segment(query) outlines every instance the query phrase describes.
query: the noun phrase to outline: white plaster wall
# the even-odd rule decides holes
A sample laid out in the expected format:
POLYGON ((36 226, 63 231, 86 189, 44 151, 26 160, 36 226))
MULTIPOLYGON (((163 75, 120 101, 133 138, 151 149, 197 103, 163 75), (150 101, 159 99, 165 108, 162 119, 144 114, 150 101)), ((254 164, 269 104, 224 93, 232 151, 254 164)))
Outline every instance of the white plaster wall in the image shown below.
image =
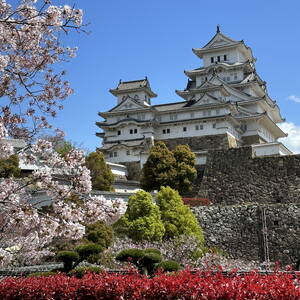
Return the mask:
POLYGON ((134 98, 136 94, 139 98, 139 99, 136 100, 142 103, 145 101, 149 100, 149 96, 144 92, 142 91, 138 91, 140 92, 129 93, 125 93, 121 95, 119 95, 117 96, 117 100, 118 104, 122 102, 123 101, 123 97, 130 96, 128 97, 134 98), (146 95, 146 100, 145 98, 146 95))
POLYGON ((233 49, 229 49, 231 50, 225 50, 219 51, 217 50, 208 54, 204 54, 203 57, 203 61, 204 67, 206 67, 214 64, 216 63, 211 63, 211 57, 214 57, 214 62, 217 61, 217 56, 221 56, 221 62, 227 62, 232 63, 238 61, 238 58, 237 51, 233 49), (227 61, 224 61, 224 55, 227 55, 227 61))

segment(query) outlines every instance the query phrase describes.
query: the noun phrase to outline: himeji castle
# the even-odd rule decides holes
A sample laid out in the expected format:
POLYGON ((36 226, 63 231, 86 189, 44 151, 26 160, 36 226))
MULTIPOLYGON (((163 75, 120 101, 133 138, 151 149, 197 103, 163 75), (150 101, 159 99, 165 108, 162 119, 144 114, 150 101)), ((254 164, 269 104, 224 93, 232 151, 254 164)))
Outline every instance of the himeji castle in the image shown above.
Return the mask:
POLYGON ((125 164, 137 163, 141 166, 146 160, 150 149, 155 141, 163 141, 171 148, 179 144, 188 144, 196 156, 198 165, 205 165, 207 152, 211 149, 226 149, 251 145, 254 155, 260 156, 267 155, 286 155, 291 153, 278 139, 287 136, 277 124, 284 121, 275 100, 268 95, 266 83, 257 73, 255 67, 255 60, 251 48, 245 44, 243 40, 239 41, 234 40, 221 33, 218 25, 216 34, 204 47, 192 49, 193 53, 203 61, 203 66, 183 73, 189 78, 185 89, 175 91, 184 101, 157 105, 151 105, 151 99, 158 96, 153 92, 148 78, 131 81, 120 81, 116 88, 109 91, 118 99, 115 107, 108 111, 98 113, 105 121, 95 123, 104 131, 95 134, 103 139, 103 145, 99 149, 104 152, 107 161, 114 163, 125 164))

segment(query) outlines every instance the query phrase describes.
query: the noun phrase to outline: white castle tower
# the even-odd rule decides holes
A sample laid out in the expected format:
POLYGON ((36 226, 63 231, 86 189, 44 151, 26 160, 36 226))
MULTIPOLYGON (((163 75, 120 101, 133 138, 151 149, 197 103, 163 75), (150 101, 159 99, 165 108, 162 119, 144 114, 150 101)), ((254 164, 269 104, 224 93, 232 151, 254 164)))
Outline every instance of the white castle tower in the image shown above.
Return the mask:
POLYGON ((96 134, 103 139, 103 145, 100 149, 104 152, 107 160, 116 163, 138 163, 143 164, 154 141, 161 140, 171 147, 181 144, 188 144, 195 153, 197 158, 197 164, 205 164, 207 150, 213 149, 228 148, 252 145, 256 155, 273 155, 292 154, 277 140, 287 135, 278 127, 277 123, 283 122, 278 105, 267 93, 266 82, 260 78, 255 69, 255 59, 250 48, 242 41, 235 41, 221 33, 218 25, 216 35, 203 47, 192 50, 203 62, 203 66, 184 73, 189 77, 186 89, 175 91, 185 101, 158 105, 151 105, 150 99, 157 96, 151 89, 147 78, 134 81, 120 82, 116 89, 109 90, 117 99, 117 106, 106 112, 98 113, 106 120, 95 123, 104 131, 96 134))

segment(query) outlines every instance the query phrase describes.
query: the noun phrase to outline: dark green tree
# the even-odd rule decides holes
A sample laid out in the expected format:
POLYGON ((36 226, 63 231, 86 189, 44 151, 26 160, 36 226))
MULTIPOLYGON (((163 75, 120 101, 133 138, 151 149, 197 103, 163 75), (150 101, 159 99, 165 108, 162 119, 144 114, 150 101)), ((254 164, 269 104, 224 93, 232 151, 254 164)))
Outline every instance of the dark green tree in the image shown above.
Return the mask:
POLYGON ((97 190, 108 191, 114 191, 113 185, 114 181, 114 176, 109 166, 106 164, 103 153, 100 151, 96 151, 91 153, 86 157, 86 165, 88 169, 89 169, 91 173, 92 185, 93 189, 97 190))
POLYGON ((164 142, 157 142, 151 149, 147 160, 143 167, 141 182, 141 186, 144 190, 148 191, 155 190, 159 190, 161 186, 171 186, 174 181, 176 177, 176 172, 175 168, 176 162, 173 154, 167 147, 164 142))
POLYGON ((0 159, 0 178, 19 177, 21 170, 19 167, 19 159, 17 155, 11 155, 9 158, 5 159, 0 159))
POLYGON ((181 194, 191 191, 193 183, 197 176, 197 171, 195 167, 195 155, 190 149, 189 145, 178 145, 173 151, 173 153, 176 163, 175 162, 176 176, 173 185, 170 185, 171 187, 176 189, 181 194))
POLYGON ((144 191, 140 191, 133 195, 129 198, 127 210, 125 214, 119 220, 114 227, 117 232, 122 233, 126 235, 134 240, 146 240, 150 241, 161 240, 163 237, 165 232, 163 223, 162 223, 158 206, 154 203, 150 194, 144 191))
POLYGON ((193 235, 199 239, 199 243, 203 245, 204 239, 202 230, 196 218, 193 214, 189 207, 184 204, 178 192, 169 187, 162 187, 157 195, 157 200, 156 202, 159 207, 161 215, 161 219, 164 225, 165 229, 165 238, 173 238, 182 235, 190 236, 193 235))

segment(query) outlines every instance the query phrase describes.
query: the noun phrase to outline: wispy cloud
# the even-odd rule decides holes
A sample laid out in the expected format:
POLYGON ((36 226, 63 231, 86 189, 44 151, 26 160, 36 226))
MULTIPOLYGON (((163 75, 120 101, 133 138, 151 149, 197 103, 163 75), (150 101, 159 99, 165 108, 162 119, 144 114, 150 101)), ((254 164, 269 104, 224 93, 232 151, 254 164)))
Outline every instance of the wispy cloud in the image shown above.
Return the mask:
POLYGON ((287 148, 294 152, 295 153, 300 153, 300 126, 294 124, 294 123, 289 122, 285 122, 280 124, 279 125, 279 126, 282 130, 288 134, 288 137, 280 139, 280 143, 281 142, 288 147, 287 148))
POLYGON ((292 95, 288 96, 288 99, 294 102, 299 103, 300 103, 300 97, 295 95, 292 95))

